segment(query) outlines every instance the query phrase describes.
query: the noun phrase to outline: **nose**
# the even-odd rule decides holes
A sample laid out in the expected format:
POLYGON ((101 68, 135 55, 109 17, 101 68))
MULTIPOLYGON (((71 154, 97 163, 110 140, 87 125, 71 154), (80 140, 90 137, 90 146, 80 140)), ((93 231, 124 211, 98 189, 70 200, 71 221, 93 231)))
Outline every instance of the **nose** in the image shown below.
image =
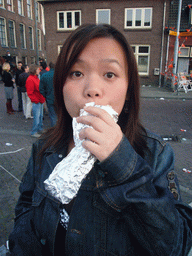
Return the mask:
POLYGON ((102 98, 103 92, 101 84, 102 83, 97 80, 90 80, 92 81, 87 81, 84 92, 86 98, 94 99, 97 98, 102 98))
POLYGON ((98 91, 99 90, 88 90, 86 94, 87 97, 92 98, 99 97, 100 95, 98 91))

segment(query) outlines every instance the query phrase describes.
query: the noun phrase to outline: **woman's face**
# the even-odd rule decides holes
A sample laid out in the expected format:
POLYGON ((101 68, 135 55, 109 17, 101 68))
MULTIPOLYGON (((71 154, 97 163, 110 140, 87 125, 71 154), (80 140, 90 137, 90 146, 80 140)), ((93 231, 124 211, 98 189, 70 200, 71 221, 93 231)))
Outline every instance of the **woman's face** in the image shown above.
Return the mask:
POLYGON ((64 103, 68 112, 72 118, 79 116, 79 111, 89 102, 94 102, 98 105, 110 105, 119 114, 121 113, 126 97, 128 86, 128 68, 126 58, 123 50, 120 44, 116 40, 107 38, 98 38, 90 41, 88 44, 79 56, 76 62, 69 72, 69 75, 64 85, 63 90, 64 103))
POLYGON ((40 72, 40 68, 38 67, 36 70, 36 75, 38 76, 40 72))

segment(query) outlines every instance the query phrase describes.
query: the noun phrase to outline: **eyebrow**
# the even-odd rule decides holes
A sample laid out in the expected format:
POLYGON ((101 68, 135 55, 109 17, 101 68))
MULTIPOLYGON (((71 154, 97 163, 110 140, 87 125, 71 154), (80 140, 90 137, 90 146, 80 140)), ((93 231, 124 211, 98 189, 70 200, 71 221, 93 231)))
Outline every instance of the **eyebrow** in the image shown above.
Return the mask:
MULTIPOLYGON (((119 65, 121 68, 122 66, 119 62, 118 60, 114 59, 101 59, 101 63, 102 62, 106 63, 104 62, 109 63, 115 63, 119 65)), ((77 59, 76 63, 85 63, 85 61, 81 59, 77 59)))

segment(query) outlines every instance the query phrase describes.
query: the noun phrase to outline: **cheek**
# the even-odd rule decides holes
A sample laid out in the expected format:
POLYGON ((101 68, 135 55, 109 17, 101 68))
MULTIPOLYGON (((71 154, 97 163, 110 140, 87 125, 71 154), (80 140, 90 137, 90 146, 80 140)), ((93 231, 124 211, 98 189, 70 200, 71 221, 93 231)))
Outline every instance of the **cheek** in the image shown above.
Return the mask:
POLYGON ((127 87, 123 88, 119 88, 119 89, 116 93, 114 100, 115 105, 114 108, 118 113, 119 114, 121 113, 126 99, 127 89, 127 87))

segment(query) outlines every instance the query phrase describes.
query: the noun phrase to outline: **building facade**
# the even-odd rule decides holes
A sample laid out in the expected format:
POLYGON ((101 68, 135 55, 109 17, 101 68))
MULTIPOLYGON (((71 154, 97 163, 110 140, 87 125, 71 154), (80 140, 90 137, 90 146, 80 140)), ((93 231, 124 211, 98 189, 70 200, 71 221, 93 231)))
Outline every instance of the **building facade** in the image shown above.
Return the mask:
POLYGON ((46 58, 45 53, 44 38, 45 34, 44 27, 44 16, 43 9, 42 5, 38 3, 34 0, 0 0, 0 50, 1 64, 5 61, 8 50, 11 56, 13 66, 19 61, 29 65, 34 63, 38 61, 39 57, 46 58))
POLYGON ((56 62, 57 57, 64 42, 71 32, 79 26, 79 25, 87 23, 105 23, 110 24, 120 30, 125 36, 132 47, 137 60, 141 83, 147 85, 151 84, 158 85, 161 72, 165 65, 166 55, 167 36, 164 33, 164 27, 168 22, 168 18, 170 5, 170 1, 158 0, 147 0, 133 1, 129 0, 125 1, 121 0, 91 1, 83 1, 69 0, 57 1, 43 0, 39 1, 44 7, 45 22, 47 63, 51 61, 56 62))
POLYGON ((170 8, 169 20, 167 30, 168 37, 167 52, 167 59, 164 74, 169 83, 172 79, 173 75, 174 57, 176 53, 178 56, 176 68, 176 74, 177 78, 180 74, 188 75, 192 74, 192 2, 189 0, 183 0, 182 3, 181 10, 180 25, 179 30, 180 32, 178 36, 179 45, 178 49, 175 49, 175 44, 177 33, 178 16, 179 6, 179 0, 172 0, 170 8))

